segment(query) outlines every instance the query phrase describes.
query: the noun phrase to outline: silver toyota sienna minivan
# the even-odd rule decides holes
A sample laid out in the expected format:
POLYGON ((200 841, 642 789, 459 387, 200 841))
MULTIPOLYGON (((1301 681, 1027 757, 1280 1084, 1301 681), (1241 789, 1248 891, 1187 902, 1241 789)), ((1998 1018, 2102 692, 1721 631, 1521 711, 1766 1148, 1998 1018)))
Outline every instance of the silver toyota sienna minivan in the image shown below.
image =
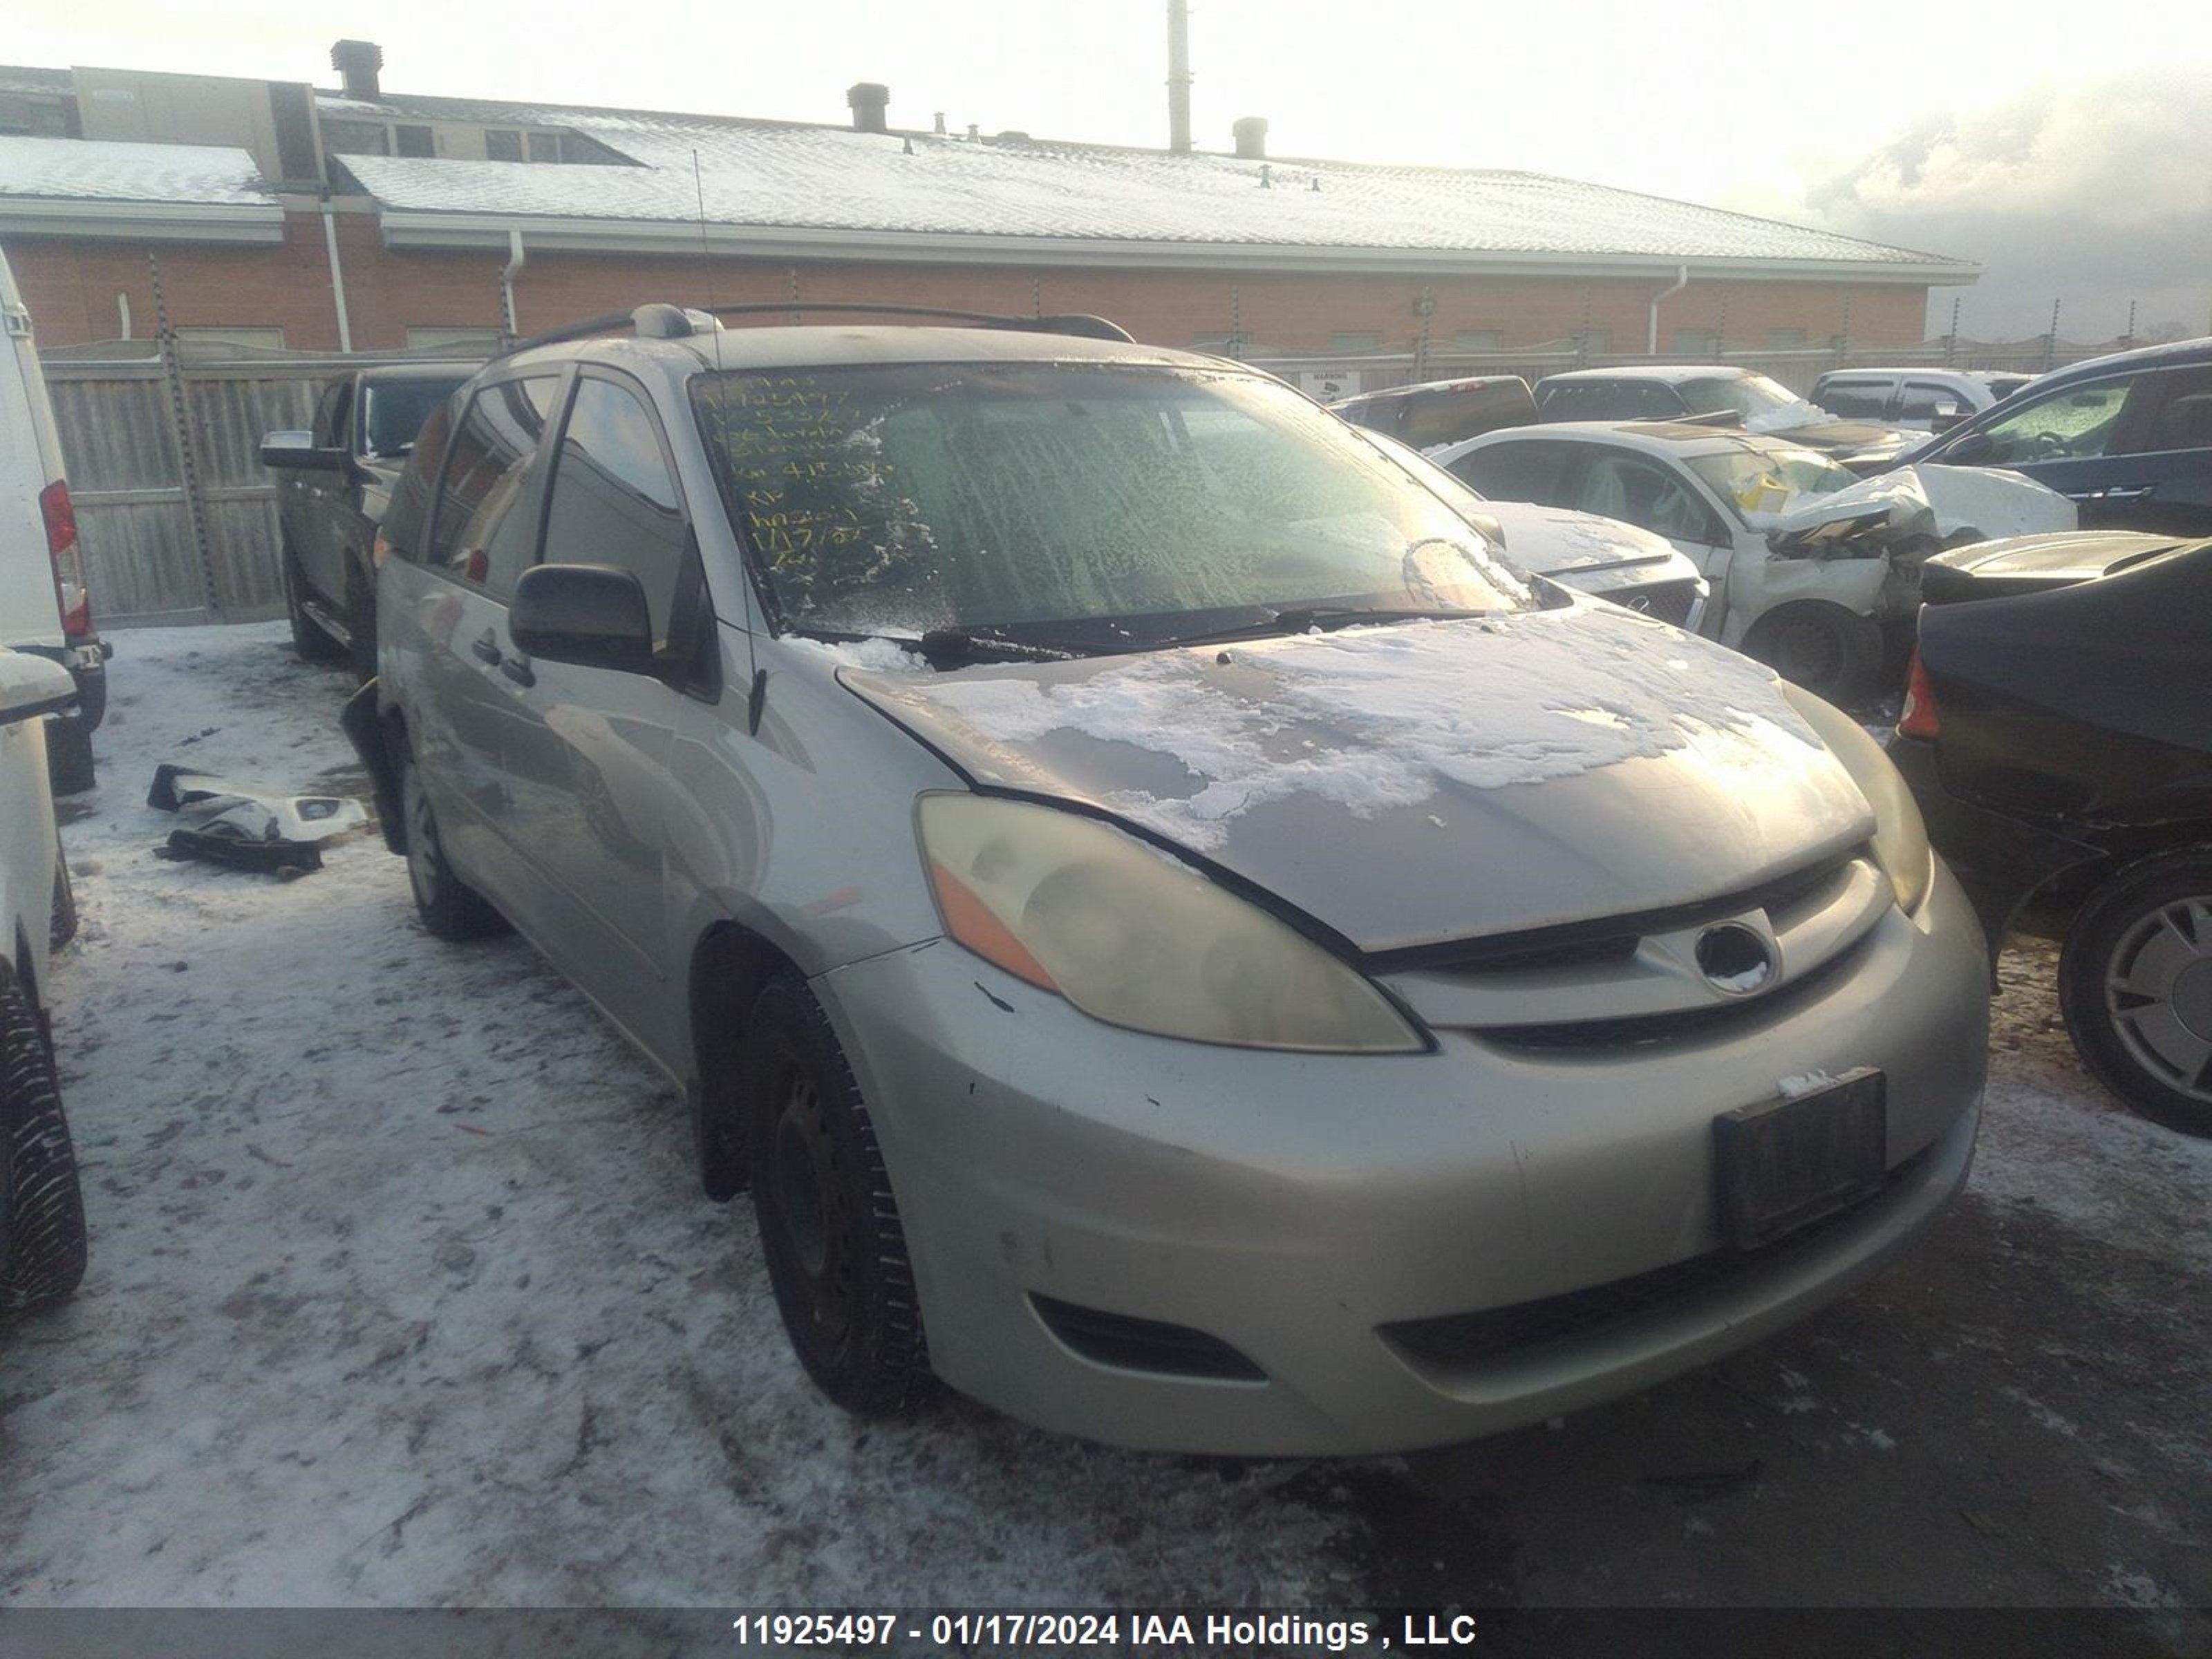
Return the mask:
POLYGON ((1785 1328, 1864 1279, 1929 1225, 1967 1175, 1984 1074, 1987 969, 1979 928, 1881 749, 1850 721, 1753 664, 1666 625, 1519 574, 1425 482, 1283 384, 1231 362, 1138 345, 1097 319, 722 328, 714 316, 657 305, 521 347, 484 368, 426 428, 385 526, 378 677, 347 709, 428 930, 457 939, 511 922, 688 1094, 707 1192, 751 1190, 769 1277, 799 1362, 830 1397, 861 1413, 901 1408, 933 1378, 1034 1425, 1128 1446, 1246 1454, 1383 1452, 1474 1437, 1631 1392, 1785 1328))

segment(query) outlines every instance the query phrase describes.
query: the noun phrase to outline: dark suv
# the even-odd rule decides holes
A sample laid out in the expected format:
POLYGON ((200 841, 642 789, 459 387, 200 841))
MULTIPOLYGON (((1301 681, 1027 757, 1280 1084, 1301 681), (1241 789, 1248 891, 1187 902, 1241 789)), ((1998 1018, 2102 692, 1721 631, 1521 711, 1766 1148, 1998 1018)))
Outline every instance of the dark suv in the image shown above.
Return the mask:
POLYGON ((392 488, 428 416, 474 372, 476 365, 439 362, 378 367, 351 371, 327 383, 319 395, 311 430, 271 432, 264 436, 260 453, 263 464, 279 471, 278 499, 284 588, 295 646, 302 657, 319 660, 348 654, 361 678, 375 672, 374 541, 392 488))
POLYGON ((1910 462, 1963 466, 1999 466, 2020 472, 2076 501, 2082 526, 2191 536, 2212 535, 2212 337, 2112 355, 2059 369, 1907 456, 1910 462))

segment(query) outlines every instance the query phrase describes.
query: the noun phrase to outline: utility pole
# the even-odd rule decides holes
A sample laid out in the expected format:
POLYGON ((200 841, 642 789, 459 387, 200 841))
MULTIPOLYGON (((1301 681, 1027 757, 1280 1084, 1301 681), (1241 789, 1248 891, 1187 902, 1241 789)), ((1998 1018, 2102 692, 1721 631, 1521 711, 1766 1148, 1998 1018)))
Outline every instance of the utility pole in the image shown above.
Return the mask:
POLYGON ((2063 298, 2054 300, 2049 333, 2046 337, 2046 347, 2045 369, 2047 373, 2056 366, 2056 357, 2058 338, 2058 323, 2063 298))
POLYGON ((1190 107, 1191 74, 1189 62, 1188 0, 1168 0, 1170 150, 1176 155, 1189 155, 1193 149, 1190 107))

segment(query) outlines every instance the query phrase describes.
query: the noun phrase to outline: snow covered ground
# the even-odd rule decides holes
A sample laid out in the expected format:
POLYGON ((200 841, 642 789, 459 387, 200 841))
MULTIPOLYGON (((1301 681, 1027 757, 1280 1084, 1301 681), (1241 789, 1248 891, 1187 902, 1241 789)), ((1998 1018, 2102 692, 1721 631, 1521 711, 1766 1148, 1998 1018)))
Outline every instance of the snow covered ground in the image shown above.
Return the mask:
POLYGON ((2046 955, 2009 957, 1984 1152, 1972 1194, 1923 1253, 1784 1341, 1569 1425, 1430 1457, 1353 1465, 1242 1464, 1121 1454, 1036 1434, 954 1398, 911 1423, 862 1427, 818 1400, 779 1329, 744 1202, 718 1208, 697 1196, 680 1102, 519 941, 441 946, 414 923, 401 864, 370 836, 331 849, 325 870, 291 883, 155 857, 168 820, 142 804, 157 761, 348 791, 362 782, 334 721, 343 679, 292 660, 279 625, 121 634, 99 790, 65 833, 85 923, 56 975, 65 1091, 85 1168, 94 1266, 78 1299, 0 1338, 0 1604, 273 1605, 1332 1601, 1372 1598, 2203 1603, 2212 1429, 2204 1412, 2212 1150, 2125 1115, 2082 1078, 2055 1025, 2046 955), (1824 1578, 1853 1552, 1776 1546, 1793 1505, 1842 1535, 1881 1537, 1905 1565, 1824 1578), (1705 1443, 1752 1474, 1693 1511, 1656 1481, 1705 1443), (2180 1380, 2162 1389, 2046 1358, 2057 1341, 2070 1353, 2161 1352, 2180 1380), (1905 1469, 1922 1469, 1940 1497, 1902 1502, 1905 1469))

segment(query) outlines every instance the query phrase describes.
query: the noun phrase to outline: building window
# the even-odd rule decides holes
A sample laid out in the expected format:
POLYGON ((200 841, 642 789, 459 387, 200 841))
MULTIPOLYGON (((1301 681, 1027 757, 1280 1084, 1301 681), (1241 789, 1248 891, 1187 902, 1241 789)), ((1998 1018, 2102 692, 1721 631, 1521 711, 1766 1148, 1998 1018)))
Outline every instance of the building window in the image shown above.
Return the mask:
POLYGON ((1379 351, 1382 347, 1382 337, 1379 331, 1337 331, 1331 334, 1330 350, 1338 353, 1371 353, 1379 351))
POLYGON ((257 349, 280 350, 286 348, 283 327, 252 325, 216 325, 176 327, 173 331, 179 340, 257 349))
POLYGON ((1591 354, 1603 354, 1610 351, 1610 331, 1601 330, 1584 329, 1574 331, 1569 337, 1571 343, 1578 353, 1591 354))
POLYGON ((382 155, 390 154, 389 133, 382 123, 344 120, 324 120, 320 125, 324 147, 326 154, 382 155))
POLYGON ((532 132, 527 135, 529 161, 540 163, 556 163, 562 160, 560 135, 555 133, 532 132))
POLYGON ((488 130, 483 136, 487 159, 498 161, 520 162, 523 159, 523 135, 516 131, 499 130, 488 130))
POLYGON ((428 125, 400 125, 394 129, 397 143, 397 155, 405 157, 433 157, 436 154, 433 129, 428 125))
POLYGON ((1502 331, 1493 330, 1461 330, 1454 337, 1455 349, 1467 352, 1493 352, 1502 348, 1502 331))
POLYGON ((1782 349, 1802 348, 1807 343, 1807 331, 1801 328, 1782 328, 1768 330, 1766 343, 1770 349, 1782 349))
POLYGON ((1714 330, 1704 328, 1678 328, 1673 331, 1672 349, 1678 356, 1708 357, 1717 354, 1720 343, 1719 337, 1714 330))
POLYGON ((485 327, 436 325, 408 325, 405 330, 406 346, 409 350, 429 349, 496 349, 503 339, 500 329, 485 327))

